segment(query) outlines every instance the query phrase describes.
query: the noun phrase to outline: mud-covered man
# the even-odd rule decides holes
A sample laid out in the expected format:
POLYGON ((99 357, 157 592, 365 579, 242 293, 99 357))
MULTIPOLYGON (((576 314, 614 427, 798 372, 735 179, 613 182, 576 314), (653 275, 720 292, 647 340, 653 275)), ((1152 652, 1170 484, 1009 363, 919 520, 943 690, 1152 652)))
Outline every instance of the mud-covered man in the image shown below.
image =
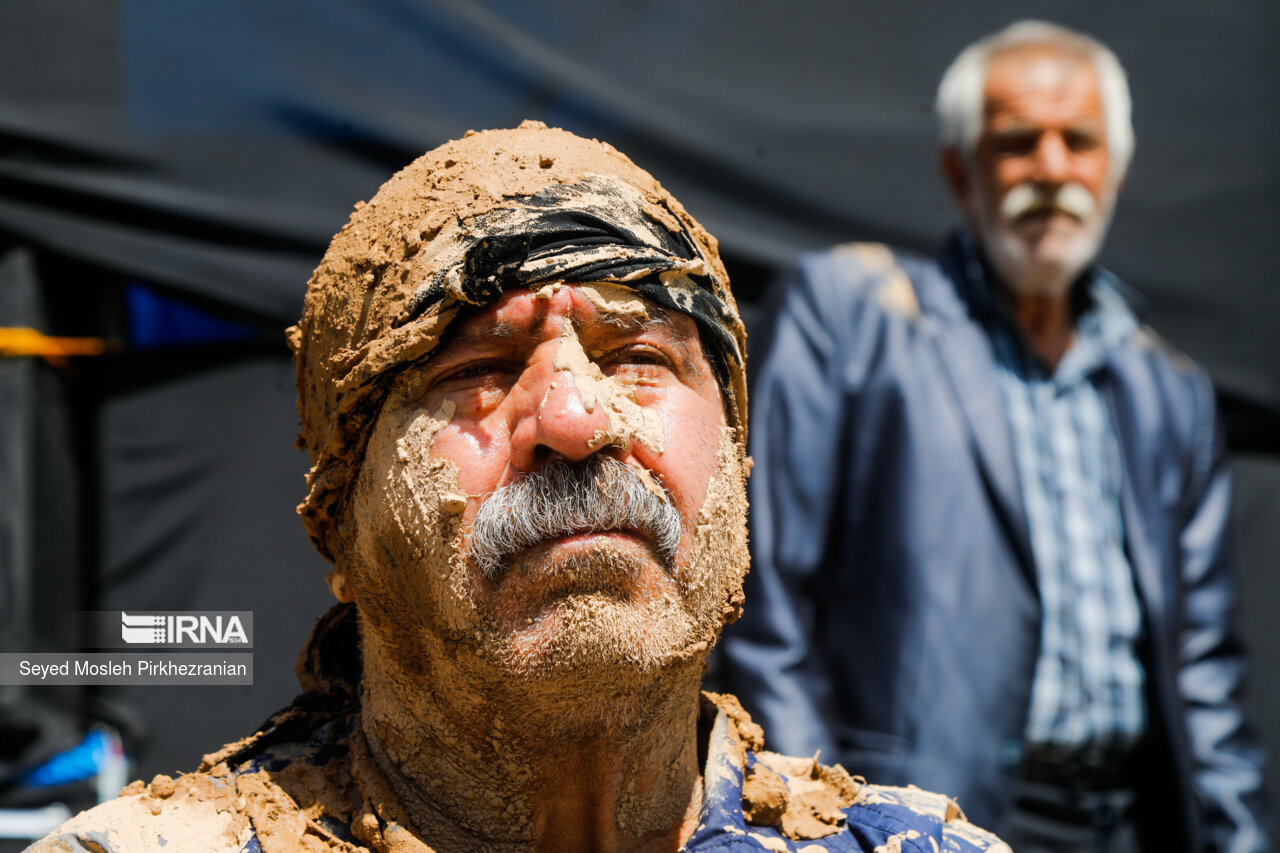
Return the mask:
POLYGON ((130 785, 119 800, 79 815, 37 850, 485 850, 869 849, 885 843, 953 850, 984 849, 999 842, 966 823, 953 802, 925 791, 867 786, 838 768, 762 752, 762 735, 731 698, 699 694, 704 662, 723 625, 738 613, 746 567, 744 331, 714 242, 657 182, 607 145, 527 122, 517 130, 472 134, 420 157, 353 213, 310 281, 302 320, 291 336, 297 357, 302 439, 314 462, 301 514, 318 548, 335 563, 328 580, 340 604, 320 621, 299 662, 304 694, 259 732, 208 757, 196 773, 130 785))

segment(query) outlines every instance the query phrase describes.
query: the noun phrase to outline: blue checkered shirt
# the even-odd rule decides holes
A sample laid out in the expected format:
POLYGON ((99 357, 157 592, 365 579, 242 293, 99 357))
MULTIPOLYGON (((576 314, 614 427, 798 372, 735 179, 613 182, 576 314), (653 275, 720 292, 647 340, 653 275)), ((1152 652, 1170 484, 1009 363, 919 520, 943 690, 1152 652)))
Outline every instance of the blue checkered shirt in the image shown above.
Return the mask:
MULTIPOLYGON (((1010 427, 1042 606, 1041 644, 1034 678, 1026 734, 1028 745, 1062 749, 1079 754, 1119 752, 1133 745, 1145 729, 1144 673, 1136 649, 1142 633, 1141 611, 1124 545, 1121 506, 1122 460, 1107 405, 1097 383, 1109 351, 1132 334, 1138 325, 1128 306, 1103 274, 1085 280, 1084 305, 1077 318, 1076 338, 1053 372, 1031 352, 1004 306, 980 277, 975 288, 990 301, 992 320, 987 326, 997 366, 997 377, 1010 427)), ((981 266, 975 262, 970 269, 981 276, 981 266)))

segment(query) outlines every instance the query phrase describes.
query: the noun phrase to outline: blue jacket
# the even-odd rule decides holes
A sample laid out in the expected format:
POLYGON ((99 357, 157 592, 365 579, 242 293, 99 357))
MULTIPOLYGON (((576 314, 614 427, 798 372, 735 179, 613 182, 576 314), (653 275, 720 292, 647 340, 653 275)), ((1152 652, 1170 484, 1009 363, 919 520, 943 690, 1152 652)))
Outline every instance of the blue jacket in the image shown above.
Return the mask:
MULTIPOLYGON (((744 615, 724 643, 724 681, 770 734, 769 747, 791 754, 821 754, 878 784, 916 784, 954 796, 974 822, 1000 833, 1019 762, 1040 633, 1040 604, 1012 448, 982 317, 969 297, 961 239, 955 237, 936 262, 863 243, 803 257, 774 291, 760 366, 751 390, 754 469, 750 484, 753 560, 744 615)), ((1122 510, 1126 547, 1144 612, 1149 717, 1156 749, 1145 759, 1140 803, 1153 804, 1174 848, 1265 849, 1261 751, 1238 703, 1245 664, 1233 622, 1236 594, 1227 538, 1229 485, 1212 388, 1204 372, 1143 328, 1110 354, 1101 382, 1124 458, 1122 510)))

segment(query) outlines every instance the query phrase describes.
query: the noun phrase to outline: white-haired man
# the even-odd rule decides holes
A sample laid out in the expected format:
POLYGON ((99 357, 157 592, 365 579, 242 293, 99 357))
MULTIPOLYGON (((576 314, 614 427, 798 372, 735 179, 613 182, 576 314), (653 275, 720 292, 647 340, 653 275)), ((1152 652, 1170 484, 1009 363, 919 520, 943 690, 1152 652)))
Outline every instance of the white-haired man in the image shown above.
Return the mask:
POLYGON ((822 752, 878 781, 912 780, 959 797, 971 817, 1001 833, 1015 850, 1265 849, 1261 752, 1237 702, 1244 664, 1232 623, 1235 594, 1227 538, 1229 488, 1209 380, 1136 321, 1127 288, 1094 263, 1134 146, 1127 83, 1116 56, 1095 40, 1052 24, 1022 21, 976 43, 958 56, 939 87, 944 173, 966 220, 935 261, 862 243, 803 258, 775 291, 775 316, 753 392, 752 571, 745 616, 726 641, 726 679, 787 753, 822 752))

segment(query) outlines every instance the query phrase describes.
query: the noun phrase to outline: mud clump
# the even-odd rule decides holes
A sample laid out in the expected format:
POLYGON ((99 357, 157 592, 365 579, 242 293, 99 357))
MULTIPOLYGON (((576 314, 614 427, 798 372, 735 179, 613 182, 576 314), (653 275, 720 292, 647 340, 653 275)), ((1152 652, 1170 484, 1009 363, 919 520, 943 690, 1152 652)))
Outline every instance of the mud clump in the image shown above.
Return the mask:
POLYGON ((707 694, 708 699, 730 718, 735 762, 745 767, 743 789, 743 813, 749 825, 777 827, 790 840, 812 840, 838 833, 846 820, 842 809, 853 804, 862 789, 863 781, 850 776, 841 765, 825 766, 817 758, 794 758, 762 750, 764 738, 761 728, 751 720, 736 698, 730 695, 707 694), (747 766, 747 751, 755 753, 755 762, 747 766))

